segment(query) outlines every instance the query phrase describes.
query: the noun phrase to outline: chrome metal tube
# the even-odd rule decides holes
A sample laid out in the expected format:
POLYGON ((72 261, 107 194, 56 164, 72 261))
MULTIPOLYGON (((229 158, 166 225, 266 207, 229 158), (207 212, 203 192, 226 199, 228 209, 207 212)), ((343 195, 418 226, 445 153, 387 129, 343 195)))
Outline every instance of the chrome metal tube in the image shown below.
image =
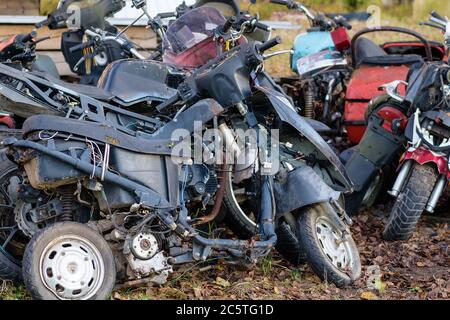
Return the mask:
POLYGON ((133 48, 131 49, 130 50, 131 54, 136 58, 141 60, 145 60, 146 58, 142 55, 134 48, 133 48))
POLYGON ((447 182, 447 180, 446 176, 441 175, 438 180, 430 197, 427 205, 425 209, 427 211, 431 213, 433 213, 436 206, 442 193, 443 192, 447 182))
POLYGON ((406 179, 408 176, 412 165, 412 161, 408 161, 403 164, 403 165, 394 184, 392 188, 392 190, 388 191, 389 194, 394 197, 398 197, 398 196, 401 191, 406 179))
POLYGON ((238 157, 241 151, 237 143, 233 133, 225 123, 224 123, 219 126, 219 131, 222 133, 226 148, 227 152, 228 152, 232 151, 236 158, 238 157))

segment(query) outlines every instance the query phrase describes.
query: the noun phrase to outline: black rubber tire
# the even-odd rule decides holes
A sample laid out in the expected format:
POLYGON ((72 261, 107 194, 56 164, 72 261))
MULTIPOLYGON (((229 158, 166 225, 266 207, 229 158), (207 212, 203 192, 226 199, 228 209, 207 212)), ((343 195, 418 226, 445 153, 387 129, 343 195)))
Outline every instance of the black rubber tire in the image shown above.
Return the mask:
MULTIPOLYGON (((302 249, 299 244, 295 223, 289 223, 284 219, 279 219, 275 229, 278 240, 276 246, 277 251, 287 260, 291 263, 297 266, 305 263, 305 259, 306 257, 302 249)), ((226 181, 226 192, 223 200, 225 205, 226 213, 224 220, 227 226, 241 239, 249 239, 258 232, 256 225, 249 222, 243 215, 232 194, 230 187, 229 181, 226 181)), ((295 221, 295 217, 291 220, 295 221)))
POLYGON ((297 224, 300 244, 306 254, 306 258, 308 263, 316 274, 323 280, 334 284, 339 287, 346 286, 351 284, 360 277, 361 271, 361 264, 358 249, 353 239, 349 234, 347 241, 351 251, 352 257, 352 264, 351 269, 345 272, 334 266, 322 249, 320 242, 315 231, 317 227, 316 222, 318 217, 330 215, 329 211, 335 209, 328 203, 322 203, 313 205, 307 208, 302 212, 297 215, 297 224))
POLYGON ((397 198, 386 225, 383 234, 383 238, 390 241, 403 240, 409 239, 414 231, 419 220, 422 214, 425 209, 439 176, 435 168, 430 165, 422 165, 415 163, 411 169, 410 177, 406 182, 404 188, 397 198))
POLYGON ((72 222, 60 222, 41 230, 33 236, 26 249, 24 255, 22 272, 25 285, 32 297, 37 300, 58 300, 58 297, 45 286, 40 277, 39 267, 41 256, 47 245, 57 237, 71 234, 85 238, 95 245, 101 254, 105 268, 105 274, 103 282, 97 293, 89 300, 104 300, 109 297, 114 287, 116 279, 116 269, 114 257, 110 247, 99 233, 83 224, 72 222))
MULTIPOLYGON (((13 259, 8 255, 1 250, 0 251, 0 279, 7 280, 15 282, 22 282, 22 268, 20 262, 13 259)), ((5 176, 9 174, 13 171, 17 169, 17 165, 10 161, 6 156, 6 150, 2 149, 0 152, 0 180, 5 176)))
POLYGON ((227 211, 224 219, 225 223, 232 231, 235 234, 241 239, 248 239, 258 232, 256 225, 251 223, 243 216, 240 208, 238 204, 234 201, 233 190, 231 190, 229 181, 230 177, 228 174, 225 183, 226 189, 224 197, 223 202, 227 211))
POLYGON ((366 195, 371 187, 374 187, 370 183, 361 190, 360 191, 356 191, 348 195, 345 195, 345 210, 349 216, 354 216, 358 215, 363 208, 370 208, 376 204, 382 192, 386 187, 386 179, 385 174, 383 171, 381 174, 373 178, 371 182, 375 182, 377 178, 379 180, 377 184, 371 191, 373 193, 370 195, 369 202, 365 203, 364 202, 366 195))
POLYGON ((276 231, 277 237, 276 250, 288 261, 295 266, 299 266, 305 264, 307 260, 306 254, 301 245, 299 241, 298 229, 290 224, 285 220, 283 219, 277 222, 276 231))

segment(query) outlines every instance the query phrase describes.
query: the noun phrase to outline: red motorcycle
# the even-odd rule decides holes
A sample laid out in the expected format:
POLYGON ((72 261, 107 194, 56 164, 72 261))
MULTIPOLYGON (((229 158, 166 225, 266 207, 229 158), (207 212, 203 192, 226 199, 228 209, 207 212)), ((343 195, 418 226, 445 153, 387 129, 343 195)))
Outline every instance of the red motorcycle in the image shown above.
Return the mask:
POLYGON ((345 164, 347 171, 355 186, 354 192, 346 197, 346 209, 349 214, 357 214, 361 207, 371 207, 377 202, 381 200, 385 190, 392 186, 394 176, 406 143, 405 131, 409 116, 409 106, 405 105, 403 97, 407 88, 405 80, 412 84, 411 79, 416 69, 420 69, 426 61, 445 60, 447 55, 444 44, 427 42, 422 36, 406 29, 387 27, 376 29, 367 29, 360 32, 353 38, 353 62, 355 66, 353 77, 349 84, 345 114, 346 123, 349 139, 356 145, 346 150, 340 154, 340 158, 345 164), (389 43, 382 46, 394 54, 388 55, 383 49, 361 35, 376 31, 398 32, 415 36, 421 41, 415 42, 407 42, 389 43), (411 55, 395 54, 406 52, 417 54, 411 55), (386 93, 381 94, 380 88, 386 93))
MULTIPOLYGON (((423 211, 433 213, 436 206, 450 178, 450 68, 447 64, 437 63, 427 63, 413 73, 409 80, 408 91, 403 103, 410 106, 410 110, 414 111, 408 123, 405 133, 408 143, 408 147, 400 162, 397 178, 389 194, 397 198, 382 236, 387 240, 406 240, 411 236, 423 211)), ((434 13, 432 20, 440 29, 446 33, 446 43, 450 44, 450 21, 434 13)), ((403 99, 399 95, 397 99, 403 99)))
MULTIPOLYGON (((383 93, 384 89, 383 85, 398 80, 406 81, 411 65, 425 61, 442 61, 447 59, 445 46, 437 42, 430 42, 417 32, 399 27, 384 27, 363 29, 352 38, 352 60, 354 71, 347 88, 344 112, 344 124, 351 144, 358 144, 363 136, 366 129, 366 120, 367 108, 371 100, 383 93), (393 32, 415 37, 419 41, 388 42, 380 46, 368 39, 361 36, 376 32, 393 32)), ((389 111, 384 114, 389 122, 400 117, 396 112, 389 111)), ((405 94, 405 87, 399 88, 401 94, 405 94)))

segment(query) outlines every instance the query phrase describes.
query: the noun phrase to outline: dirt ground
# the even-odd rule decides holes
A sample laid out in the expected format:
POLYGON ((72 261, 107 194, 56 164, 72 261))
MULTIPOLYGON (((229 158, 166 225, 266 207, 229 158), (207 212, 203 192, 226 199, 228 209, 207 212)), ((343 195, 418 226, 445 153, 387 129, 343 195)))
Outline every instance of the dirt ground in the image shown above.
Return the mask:
MULTIPOLYGON (((432 216, 425 216, 411 239, 406 242, 387 242, 380 239, 387 211, 382 206, 366 212, 354 218, 353 233, 359 248, 363 267, 361 278, 351 287, 339 288, 321 281, 307 265, 296 268, 285 261, 276 253, 264 259, 261 263, 250 270, 242 270, 222 264, 187 265, 173 273, 168 283, 159 287, 147 287, 122 289, 114 292, 111 298, 123 300, 134 299, 144 300, 163 299, 242 299, 247 300, 270 299, 318 299, 322 300, 365 299, 371 300, 378 299, 450 299, 449 218, 446 208, 432 216)), ((3 283, 0 287, 0 299, 30 299, 23 287, 3 283)))
POLYGON ((321 281, 307 265, 295 269, 276 254, 266 259, 250 271, 244 271, 222 265, 198 266, 193 269, 178 270, 168 285, 159 288, 133 289, 114 293, 114 299, 251 299, 330 299, 334 300, 351 299, 450 299, 449 221, 445 214, 425 217, 410 241, 389 243, 380 239, 386 213, 382 207, 360 215, 354 219, 353 233, 359 248, 363 267, 362 276, 353 286, 341 289, 321 281), (378 269, 381 277, 376 277, 378 269))

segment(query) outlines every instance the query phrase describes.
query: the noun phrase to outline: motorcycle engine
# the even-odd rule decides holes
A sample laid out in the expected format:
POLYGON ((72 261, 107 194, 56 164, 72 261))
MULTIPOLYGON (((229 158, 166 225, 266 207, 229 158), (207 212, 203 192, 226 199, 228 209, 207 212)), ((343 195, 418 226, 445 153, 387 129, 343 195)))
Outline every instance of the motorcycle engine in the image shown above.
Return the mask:
POLYGON ((180 182, 185 199, 192 200, 198 199, 202 199, 203 203, 207 203, 217 190, 218 184, 217 174, 206 165, 194 164, 195 165, 185 166, 182 170, 180 182))
POLYGON ((153 277, 149 281, 158 284, 162 284, 166 282, 169 275, 173 270, 171 265, 168 263, 168 259, 165 255, 158 238, 150 232, 144 231, 127 238, 125 241, 123 252, 128 263, 128 268, 127 273, 130 278, 139 279, 153 275, 153 277))

